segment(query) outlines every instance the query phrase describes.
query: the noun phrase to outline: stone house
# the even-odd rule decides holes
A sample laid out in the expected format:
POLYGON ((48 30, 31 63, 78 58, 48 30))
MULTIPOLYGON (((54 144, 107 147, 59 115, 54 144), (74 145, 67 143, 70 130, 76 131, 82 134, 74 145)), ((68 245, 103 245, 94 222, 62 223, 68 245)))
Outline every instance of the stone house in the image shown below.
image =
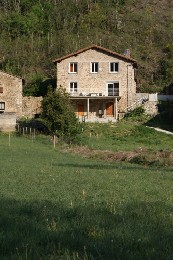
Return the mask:
POLYGON ((65 88, 69 94, 77 117, 82 120, 91 121, 104 121, 108 120, 115 121, 123 114, 124 114, 133 103, 136 97, 136 82, 135 77, 137 66, 137 62, 128 55, 122 55, 102 47, 93 44, 91 47, 84 48, 63 57, 56 59, 53 61, 57 68, 57 89, 61 86, 65 88))
POLYGON ((22 86, 23 82, 22 78, 12 75, 2 71, 0 71, 0 130, 4 131, 10 131, 15 129, 16 121, 16 117, 20 116, 22 113, 22 86))
POLYGON ((12 75, 2 71, 0 71, 0 113, 8 112, 13 113, 11 112, 18 114, 16 115, 21 115, 22 107, 22 86, 23 82, 22 78, 12 75))

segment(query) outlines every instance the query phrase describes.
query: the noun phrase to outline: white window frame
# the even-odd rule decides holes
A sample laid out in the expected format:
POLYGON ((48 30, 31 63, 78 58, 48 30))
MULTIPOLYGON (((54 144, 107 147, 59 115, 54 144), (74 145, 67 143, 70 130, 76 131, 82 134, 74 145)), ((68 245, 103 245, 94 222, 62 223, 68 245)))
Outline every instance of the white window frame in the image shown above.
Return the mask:
POLYGON ((78 73, 78 63, 76 62, 70 62, 69 65, 69 73, 76 73, 74 74, 78 73), (76 72, 75 69, 75 64, 76 66, 76 72), (72 67, 72 72, 71 69, 71 65, 72 67))
POLYGON ((106 88, 107 92, 107 96, 120 96, 120 82, 118 81, 109 81, 111 82, 107 82, 107 90, 106 88), (108 88, 111 83, 114 87, 114 84, 118 84, 119 88, 118 86, 118 95, 115 95, 115 89, 113 86, 113 90, 112 93, 113 91, 112 95, 109 95, 109 91, 108 88))
POLYGON ((76 93, 77 95, 78 91, 78 83, 76 82, 70 82, 69 85, 69 91, 71 94, 75 94, 76 93), (76 88, 76 92, 75 90, 76 88), (76 85, 76 86, 75 87, 75 85, 76 85))
POLYGON ((4 111, 5 109, 5 102, 0 102, 0 111, 4 111))
POLYGON ((119 71, 119 62, 109 62, 109 73, 118 73, 119 71), (113 64, 113 69, 111 72, 111 64, 113 64), (118 66, 118 70, 116 70, 116 63, 118 66))
POLYGON ((99 62, 91 62, 90 65, 90 72, 96 74, 99 72, 99 62), (96 63, 98 67, 97 72, 96 69, 96 63))

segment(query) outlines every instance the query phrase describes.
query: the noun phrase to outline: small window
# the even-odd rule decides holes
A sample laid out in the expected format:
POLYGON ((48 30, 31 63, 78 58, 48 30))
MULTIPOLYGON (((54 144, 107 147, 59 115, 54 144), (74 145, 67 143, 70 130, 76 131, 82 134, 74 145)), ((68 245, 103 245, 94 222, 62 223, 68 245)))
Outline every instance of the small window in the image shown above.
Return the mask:
POLYGON ((70 85, 70 93, 77 93, 78 89, 77 88, 77 82, 71 82, 70 85))
POLYGON ((108 83, 108 96, 119 96, 119 82, 111 82, 113 83, 108 83))
POLYGON ((4 111, 5 109, 5 102, 0 102, 0 111, 4 111))
POLYGON ((3 87, 0 86, 0 93, 3 93, 3 87))
POLYGON ((99 63, 97 62, 92 62, 91 65, 91 73, 98 73, 99 67, 99 63))
POLYGON ((117 62, 110 62, 110 68, 109 69, 111 73, 114 73, 119 71, 119 63, 117 62))
POLYGON ((69 72, 72 73, 77 73, 78 71, 78 64, 76 63, 70 63, 69 72))

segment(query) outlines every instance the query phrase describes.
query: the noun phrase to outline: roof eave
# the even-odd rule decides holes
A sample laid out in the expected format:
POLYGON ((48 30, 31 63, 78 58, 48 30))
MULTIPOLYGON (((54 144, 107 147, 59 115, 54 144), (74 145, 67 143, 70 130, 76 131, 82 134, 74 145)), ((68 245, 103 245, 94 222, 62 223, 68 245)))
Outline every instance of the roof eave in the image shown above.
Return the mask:
POLYGON ((79 55, 81 53, 86 51, 90 49, 97 49, 103 51, 107 53, 118 57, 127 61, 128 62, 130 62, 137 66, 137 61, 124 55, 119 54, 115 52, 113 52, 107 49, 100 46, 94 45, 92 45, 89 47, 84 48, 72 53, 66 55, 60 58, 56 59, 52 61, 55 64, 61 62, 61 61, 71 57, 74 56, 79 55))

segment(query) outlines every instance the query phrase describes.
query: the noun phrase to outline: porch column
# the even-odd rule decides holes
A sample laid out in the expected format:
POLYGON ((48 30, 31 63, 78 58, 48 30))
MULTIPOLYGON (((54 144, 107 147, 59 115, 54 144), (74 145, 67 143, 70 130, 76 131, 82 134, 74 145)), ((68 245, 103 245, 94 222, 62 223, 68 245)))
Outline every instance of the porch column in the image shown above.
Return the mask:
POLYGON ((89 117, 89 97, 87 100, 87 120, 89 117))
POLYGON ((114 103, 114 116, 117 121, 118 118, 118 105, 117 98, 115 98, 114 103))

